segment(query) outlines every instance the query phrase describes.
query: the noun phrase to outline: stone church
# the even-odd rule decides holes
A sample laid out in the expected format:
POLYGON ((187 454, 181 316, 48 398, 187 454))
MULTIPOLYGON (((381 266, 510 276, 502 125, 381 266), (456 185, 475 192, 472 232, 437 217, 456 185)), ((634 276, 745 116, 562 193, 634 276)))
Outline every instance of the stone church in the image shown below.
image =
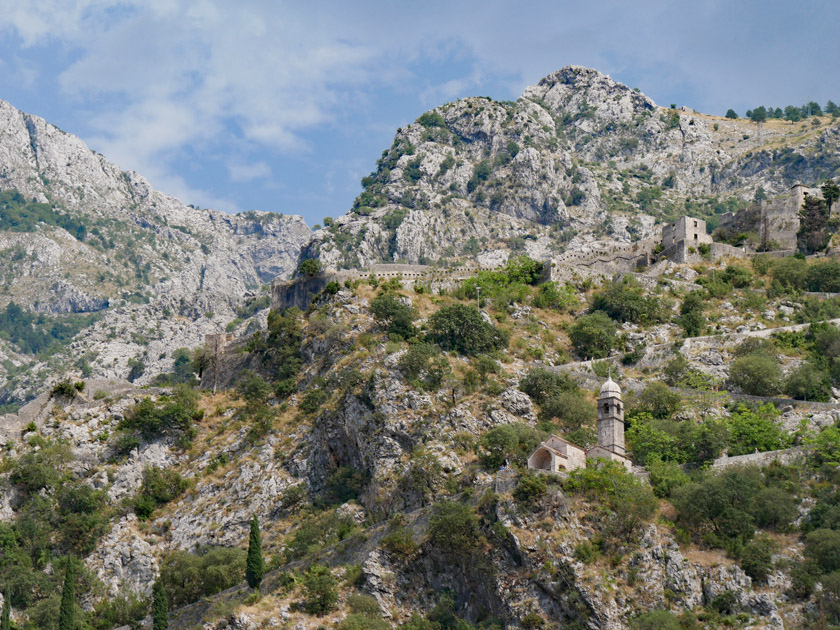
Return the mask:
POLYGON ((631 461, 626 455, 624 431, 624 407, 621 388, 609 377, 600 389, 597 407, 597 444, 587 450, 553 434, 538 446, 528 459, 528 468, 553 472, 569 472, 576 469, 586 467, 587 460, 606 459, 622 464, 629 472, 632 467, 631 461))

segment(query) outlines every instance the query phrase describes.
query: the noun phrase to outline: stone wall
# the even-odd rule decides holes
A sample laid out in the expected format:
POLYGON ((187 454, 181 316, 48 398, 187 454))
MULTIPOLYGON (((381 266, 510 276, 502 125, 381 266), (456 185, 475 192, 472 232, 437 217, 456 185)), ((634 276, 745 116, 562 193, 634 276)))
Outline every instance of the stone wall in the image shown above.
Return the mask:
POLYGON ((782 464, 790 464, 803 456, 804 452, 800 446, 787 449, 729 457, 725 455, 713 461, 713 467, 717 469, 723 469, 728 467, 750 465, 766 466, 773 462, 778 462, 782 464))
MULTIPOLYGON (((501 267, 483 267, 476 265, 468 265, 452 268, 443 268, 421 265, 395 264, 373 264, 368 269, 358 270, 343 270, 296 278, 289 281, 277 279, 271 283, 271 309, 282 309, 293 307, 307 309, 313 298, 325 288, 327 284, 334 281, 343 284, 347 281, 366 280, 373 274, 381 281, 400 280, 403 287, 409 288, 417 284, 426 285, 431 290, 451 289, 461 282, 476 275, 480 271, 499 269, 501 267)), ((542 281, 550 279, 550 267, 547 262, 543 268, 542 281)))

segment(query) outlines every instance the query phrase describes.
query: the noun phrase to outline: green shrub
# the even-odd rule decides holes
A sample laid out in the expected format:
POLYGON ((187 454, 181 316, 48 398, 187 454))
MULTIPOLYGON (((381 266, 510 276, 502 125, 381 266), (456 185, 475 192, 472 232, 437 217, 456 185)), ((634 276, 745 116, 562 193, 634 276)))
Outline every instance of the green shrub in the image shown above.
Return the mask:
POLYGON ((544 496, 548 486, 545 476, 527 471, 523 471, 519 478, 519 482, 513 493, 514 498, 520 503, 528 506, 532 506, 540 499, 544 496))
POLYGON ((728 455, 740 455, 752 453, 756 451, 762 452, 781 449, 788 445, 788 439, 783 429, 776 421, 778 413, 775 407, 769 403, 758 406, 755 411, 740 403, 726 421, 729 428, 729 440, 728 455))
POLYGON ((527 458, 544 438, 545 434, 527 425, 519 423, 499 425, 482 435, 478 443, 481 448, 480 457, 482 465, 489 470, 497 470, 506 460, 521 466, 525 465, 527 458))
POLYGON ((678 618, 671 612, 666 610, 655 610, 650 612, 641 614, 630 621, 630 626, 632 630, 681 630, 682 628, 678 618))
POLYGON ((507 333, 485 322, 476 307, 459 304, 455 304, 441 308, 428 319, 429 338, 445 350, 452 350, 464 355, 475 356, 507 347, 508 341, 507 333))
POLYGON ((382 547, 388 552, 405 557, 411 556, 419 549, 411 530, 403 526, 397 526, 382 538, 382 547))
POLYGON ((583 541, 575 547, 573 555, 575 559, 585 564, 590 564, 596 560, 598 555, 598 550, 596 546, 587 541, 583 541))
POLYGON ((324 615, 333 610, 338 600, 337 580, 333 576, 329 568, 322 564, 313 564, 304 574, 301 581, 304 591, 304 608, 309 614, 324 615))
POLYGON ((301 262, 298 268, 299 275, 306 276, 314 276, 320 273, 321 269, 321 265, 319 261, 315 259, 308 259, 301 262))
POLYGON ((461 503, 446 501, 436 505, 430 519, 428 528, 429 544, 447 558, 463 560, 478 552, 483 539, 480 529, 478 520, 470 507, 461 503))
POLYGON ((300 410, 308 414, 312 414, 319 410, 322 405, 329 399, 329 394, 325 391, 321 389, 312 389, 306 392, 305 392, 300 401, 299 406, 300 410))
POLYGON ((576 322, 569 329, 569 336, 573 347, 579 356, 589 358, 602 358, 607 356, 612 348, 616 346, 616 324, 609 316, 599 311, 578 318, 576 322))
POLYGON ((382 611, 379 604, 375 598, 369 595, 358 593, 351 593, 347 596, 346 601, 352 613, 365 615, 369 617, 381 617, 382 611))
POLYGON ((787 491, 779 487, 767 487, 760 491, 756 497, 753 512, 758 526, 767 529, 784 532, 788 530, 790 525, 799 515, 798 505, 799 501, 787 491))
POLYGON ((244 579, 246 552, 237 548, 207 547, 198 549, 196 553, 181 551, 173 551, 165 557, 160 568, 160 579, 164 586, 166 592, 170 610, 197 601, 202 597, 214 594, 240 583, 244 579))
POLYGON ((156 403, 149 398, 145 398, 126 414, 125 418, 119 423, 118 428, 125 432, 134 433, 147 440, 151 440, 166 435, 176 435, 184 445, 191 440, 195 433, 194 423, 203 418, 203 413, 198 407, 198 394, 184 385, 179 385, 174 391, 171 397, 162 396, 156 403))
POLYGON ((404 339, 409 339, 416 335, 416 330, 412 322, 417 318, 414 310, 394 295, 386 293, 373 299, 370 306, 370 310, 375 320, 385 326, 388 333, 398 335, 404 339))
POLYGON ((828 373, 810 361, 804 363, 790 373, 784 382, 784 390, 786 394, 794 399, 821 402, 828 402, 831 398, 831 380, 828 373))
POLYGON ((351 613, 336 626, 337 630, 391 630, 391 625, 380 617, 375 617, 358 613, 351 613))
POLYGON ((745 573, 758 583, 765 583, 773 567, 772 558, 778 547, 772 539, 766 536, 758 536, 744 546, 741 553, 740 564, 745 573))
POLYGON ((675 489, 689 482, 690 478, 682 469, 680 465, 674 462, 663 462, 658 455, 652 457, 648 457, 646 465, 649 473, 650 482, 655 495, 660 498, 669 498, 675 489))
POLYGON ((580 391, 565 391, 551 396, 541 404, 540 419, 545 422, 557 419, 562 427, 568 431, 574 430, 585 425, 591 425, 596 416, 596 409, 594 404, 585 398, 580 391))
POLYGON ((648 413, 655 418, 669 418, 679 411, 682 405, 682 397, 677 393, 672 391, 664 384, 658 381, 654 381, 647 384, 640 395, 634 408, 634 413, 638 411, 648 413))
POLYGON ((625 276, 622 278, 611 282, 600 292, 593 297, 592 311, 604 311, 611 319, 621 322, 630 322, 642 324, 649 324, 661 321, 662 315, 659 298, 646 296, 644 289, 632 276, 625 276))
POLYGON ((782 375, 777 358, 769 354, 753 353, 737 358, 731 365, 729 379, 732 385, 747 394, 761 396, 772 396, 780 392, 782 375))
POLYGON ((642 484, 620 464, 602 460, 587 464, 586 468, 573 471, 565 485, 571 491, 581 493, 591 501, 599 503, 602 507, 599 511, 600 529, 606 540, 618 543, 625 543, 636 538, 640 534, 642 526, 652 517, 658 507, 658 502, 650 488, 642 484))
POLYGON ((182 477, 177 471, 152 466, 144 469, 141 487, 133 500, 134 510, 140 520, 149 519, 155 509, 173 500, 182 494, 189 487, 190 482, 182 477))
POLYGON ((805 538, 805 557, 814 561, 819 568, 825 573, 830 573, 836 571, 840 571, 840 531, 824 529, 817 529, 807 534, 805 538))

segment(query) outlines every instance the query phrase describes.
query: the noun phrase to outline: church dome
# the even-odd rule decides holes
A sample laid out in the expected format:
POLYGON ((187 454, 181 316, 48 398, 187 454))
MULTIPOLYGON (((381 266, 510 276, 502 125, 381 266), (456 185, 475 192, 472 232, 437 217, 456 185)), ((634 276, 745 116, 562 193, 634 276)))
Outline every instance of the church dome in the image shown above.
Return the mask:
POLYGON ((609 377, 606 382, 602 385, 600 389, 599 398, 612 397, 616 397, 620 398, 622 393, 620 387, 609 377))

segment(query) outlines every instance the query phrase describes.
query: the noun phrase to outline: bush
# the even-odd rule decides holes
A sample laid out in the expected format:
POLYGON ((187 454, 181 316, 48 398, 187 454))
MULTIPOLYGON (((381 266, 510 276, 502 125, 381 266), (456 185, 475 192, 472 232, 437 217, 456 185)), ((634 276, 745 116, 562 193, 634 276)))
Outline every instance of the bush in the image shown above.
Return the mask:
POLYGON ((176 471, 152 466, 144 469, 141 487, 133 500, 134 511, 140 520, 148 519, 156 508, 173 500, 182 494, 190 485, 189 481, 185 479, 176 471))
POLYGON ((451 559, 463 560, 479 552, 482 538, 478 520, 470 507, 461 503, 446 501, 436 505, 429 522, 428 532, 430 545, 443 555, 451 559))
POLYGON ((123 431, 136 433, 144 439, 149 440, 157 438, 170 434, 178 436, 183 444, 188 443, 195 434, 194 423, 203 418, 203 413, 198 407, 198 394, 184 385, 178 385, 171 397, 162 396, 156 403, 149 398, 145 398, 126 414, 125 418, 119 423, 118 428, 123 431))
POLYGON ((380 617, 371 617, 373 616, 357 613, 351 613, 336 626, 337 630, 390 630, 392 626, 380 617))
POLYGON ((452 350, 464 355, 473 356, 487 353, 507 347, 508 341, 508 334, 485 322, 477 308, 460 304, 455 304, 441 308, 428 319, 429 338, 445 350, 452 350))
POLYGON ((543 433, 527 425, 520 423, 514 423, 497 426, 480 437, 479 444, 482 450, 480 457, 482 465, 489 470, 496 470, 507 460, 521 466, 525 465, 527 458, 545 437, 543 433))
POLYGON ((214 594, 240 583, 244 579, 246 552, 237 548, 207 547, 199 549, 196 554, 184 551, 175 551, 166 556, 160 568, 160 579, 166 591, 170 610, 197 601, 202 597, 214 594))
POLYGON ((305 595, 304 608, 309 614, 323 615, 333 610, 338 600, 337 582, 328 567, 322 564, 313 564, 304 574, 301 580, 305 595))
POLYGON ((320 273, 321 269, 321 265, 319 261, 315 259, 308 259, 301 262, 299 266, 298 271, 299 275, 306 276, 314 276, 320 273))
POLYGON ((404 339, 408 339, 416 335, 416 330, 412 322, 416 319, 416 314, 412 308, 392 294, 383 294, 373 299, 370 308, 371 313, 376 321, 385 326, 388 333, 398 335, 404 339))
POLYGON ((519 389, 539 404, 543 404, 548 399, 564 392, 575 392, 579 390, 578 386, 569 376, 550 371, 543 368, 533 368, 520 380, 519 389))
POLYGON ((521 475, 518 484, 513 493, 514 498, 521 503, 532 507, 545 493, 547 489, 547 482, 544 475, 536 474, 529 471, 524 471, 521 475))
POLYGON ((790 373, 785 381, 784 388, 785 393, 796 400, 803 400, 819 402, 828 402, 831 398, 831 381, 829 374, 810 361, 804 363, 790 373))
POLYGON ((768 354, 753 353, 737 358, 730 367, 730 381, 732 385, 747 394, 761 396, 772 396, 780 392, 781 372, 777 358, 768 354))
POLYGON ((642 324, 648 324, 657 322, 662 320, 660 302, 657 298, 645 296, 644 288, 639 285, 637 281, 630 276, 626 276, 621 279, 610 282, 602 291, 594 296, 592 304, 592 311, 602 311, 614 320, 621 322, 630 322, 642 324))
POLYGON ((760 536, 745 545, 741 553, 740 564, 745 573, 758 583, 765 583, 773 567, 772 560, 772 556, 777 550, 777 545, 772 539, 766 536, 760 536))
POLYGON ((787 491, 778 487, 767 487, 759 492, 755 499, 755 506, 753 510, 757 526, 777 531, 787 531, 790 525, 799 515, 798 505, 799 501, 787 491))
POLYGON ((703 313, 705 306, 705 301, 700 291, 692 291, 686 296, 681 305, 679 321, 685 332, 685 335, 691 337, 701 335, 706 324, 706 319, 703 313))
POLYGON ((681 630, 682 627, 677 617, 669 611, 665 610, 656 610, 642 614, 631 620, 630 624, 631 630, 681 630))
POLYGON ((382 538, 382 547, 388 552, 406 557, 412 556, 418 549, 418 545, 413 536, 412 531, 403 526, 396 527, 382 538))
POLYGON ((825 612, 826 618, 831 624, 840 624, 840 570, 825 576, 821 579, 822 591, 819 598, 820 608, 825 612))
POLYGON ((840 571, 840 531, 824 529, 818 529, 807 534, 805 538, 805 556, 814 561, 819 568, 825 573, 830 573, 836 571, 840 571))
POLYGON ((567 430, 574 430, 584 425, 591 425, 596 415, 596 409, 593 403, 588 400, 579 392, 566 391, 558 393, 545 400, 541 406, 540 419, 545 422, 555 419, 559 420, 562 427, 567 430))
POLYGON ((655 381, 647 384, 645 388, 639 396, 634 412, 639 411, 648 413, 655 418, 668 418, 672 416, 679 410, 682 405, 682 400, 679 394, 672 392, 665 384, 655 381))
POLYGON ((689 482, 690 478, 682 469, 679 464, 672 462, 664 462, 657 456, 647 458, 647 466, 650 481, 654 494, 660 498, 669 498, 675 489, 689 482))
POLYGON ((787 436, 782 428, 776 421, 778 413, 774 406, 768 403, 758 406, 755 412, 743 404, 738 404, 734 411, 726 421, 729 428, 729 440, 728 455, 742 455, 752 453, 756 451, 762 452, 781 449, 787 446, 788 442, 787 436))
POLYGON ((748 510, 754 498, 762 487, 761 473, 758 469, 746 467, 742 469, 734 468, 706 475, 697 483, 690 483, 677 488, 672 495, 672 502, 677 510, 681 522, 693 529, 711 546, 723 547, 732 542, 739 544, 747 541, 753 536, 755 528, 755 520, 748 510))
POLYGON ((595 312, 578 318, 577 322, 569 328, 569 335, 572 345, 579 356, 589 358, 605 358, 616 344, 616 324, 609 316, 599 310, 595 312))
POLYGON ((650 488, 642 484, 619 464, 607 461, 598 461, 588 464, 586 468, 573 471, 565 485, 569 490, 582 493, 590 500, 600 503, 603 507, 600 511, 599 521, 602 533, 607 540, 624 543, 638 537, 644 523, 652 517, 658 507, 658 502, 650 488))

